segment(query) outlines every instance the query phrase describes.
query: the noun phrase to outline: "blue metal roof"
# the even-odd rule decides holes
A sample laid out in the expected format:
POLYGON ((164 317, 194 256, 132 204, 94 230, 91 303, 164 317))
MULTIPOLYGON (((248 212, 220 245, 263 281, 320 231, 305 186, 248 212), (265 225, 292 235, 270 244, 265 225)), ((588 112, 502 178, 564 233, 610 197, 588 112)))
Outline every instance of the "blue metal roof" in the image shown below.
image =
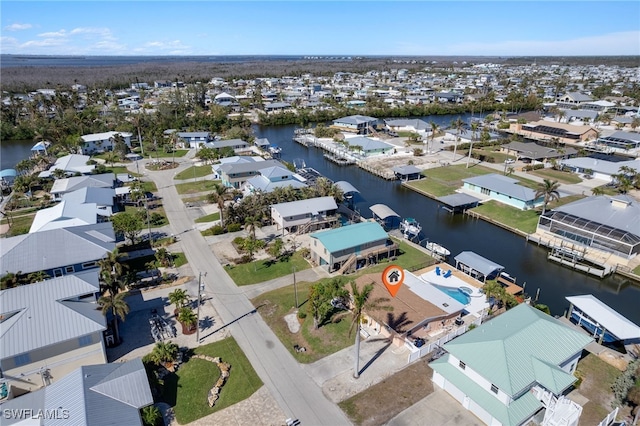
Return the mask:
POLYGON ((328 251, 332 253, 376 241, 387 239, 388 235, 380 225, 376 222, 364 222, 334 229, 313 233, 310 236, 319 240, 328 251))

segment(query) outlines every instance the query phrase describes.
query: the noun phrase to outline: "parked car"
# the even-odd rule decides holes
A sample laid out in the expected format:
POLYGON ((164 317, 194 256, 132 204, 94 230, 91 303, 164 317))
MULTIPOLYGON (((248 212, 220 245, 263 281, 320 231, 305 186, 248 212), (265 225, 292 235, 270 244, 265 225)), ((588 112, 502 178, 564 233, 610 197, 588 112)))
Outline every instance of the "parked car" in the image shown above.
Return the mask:
POLYGON ((511 158, 509 158, 505 160, 506 165, 507 164, 511 164, 515 163, 515 160, 511 158))

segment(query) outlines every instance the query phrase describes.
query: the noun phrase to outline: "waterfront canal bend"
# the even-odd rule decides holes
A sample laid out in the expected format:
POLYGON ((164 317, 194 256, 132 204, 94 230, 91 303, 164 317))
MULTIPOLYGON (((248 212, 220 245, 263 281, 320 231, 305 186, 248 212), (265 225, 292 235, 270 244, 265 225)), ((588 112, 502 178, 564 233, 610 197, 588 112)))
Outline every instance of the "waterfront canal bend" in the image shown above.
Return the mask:
MULTIPOLYGON (((388 181, 374 176, 356 166, 339 166, 325 159, 321 150, 316 148, 307 148, 293 141, 294 130, 300 126, 289 125, 276 127, 254 126, 256 137, 265 138, 282 148, 282 159, 290 163, 295 159, 303 159, 308 167, 312 167, 333 181, 346 180, 361 192, 356 207, 363 217, 371 218, 370 206, 379 203, 386 204, 403 217, 415 217, 422 226, 422 232, 428 240, 442 245, 451 251, 451 259, 462 251, 470 250, 504 266, 507 273, 516 278, 519 285, 526 285, 525 291, 533 297, 539 292, 539 302, 548 305, 553 315, 562 315, 569 306, 564 296, 584 294, 592 294, 640 326, 640 287, 619 276, 611 276, 601 280, 548 261, 546 249, 527 242, 524 238, 487 222, 464 215, 453 215, 442 209, 436 201, 403 187, 398 181, 388 181)), ((422 118, 428 122, 433 121, 445 127, 457 116, 435 116, 422 118)))

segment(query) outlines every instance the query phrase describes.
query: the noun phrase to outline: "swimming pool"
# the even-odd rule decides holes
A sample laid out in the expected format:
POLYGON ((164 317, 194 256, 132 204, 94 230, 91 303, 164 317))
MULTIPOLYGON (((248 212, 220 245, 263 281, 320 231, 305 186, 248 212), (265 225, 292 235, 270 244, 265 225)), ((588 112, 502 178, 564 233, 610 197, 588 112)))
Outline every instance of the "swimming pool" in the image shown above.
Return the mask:
POLYGON ((433 284, 431 284, 439 290, 453 298, 459 302, 464 305, 468 305, 471 301, 470 297, 466 291, 471 290, 467 288, 457 288, 441 286, 433 284))

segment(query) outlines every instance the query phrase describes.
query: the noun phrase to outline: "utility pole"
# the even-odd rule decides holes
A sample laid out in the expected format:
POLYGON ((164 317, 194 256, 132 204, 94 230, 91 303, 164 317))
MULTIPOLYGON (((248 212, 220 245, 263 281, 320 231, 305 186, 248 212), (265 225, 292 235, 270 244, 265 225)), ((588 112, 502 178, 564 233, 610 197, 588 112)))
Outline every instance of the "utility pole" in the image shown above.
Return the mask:
MULTIPOLYGON (((203 288, 202 281, 202 272, 199 273, 198 286, 197 308, 197 342, 199 345, 200 341, 200 314, 201 296, 202 286, 203 288)), ((204 275, 206 276, 206 271, 204 275)))
POLYGON ((293 279, 295 298, 295 306, 297 310, 299 306, 297 288, 296 278, 295 271, 296 273, 296 268, 297 267, 293 266, 293 279))

